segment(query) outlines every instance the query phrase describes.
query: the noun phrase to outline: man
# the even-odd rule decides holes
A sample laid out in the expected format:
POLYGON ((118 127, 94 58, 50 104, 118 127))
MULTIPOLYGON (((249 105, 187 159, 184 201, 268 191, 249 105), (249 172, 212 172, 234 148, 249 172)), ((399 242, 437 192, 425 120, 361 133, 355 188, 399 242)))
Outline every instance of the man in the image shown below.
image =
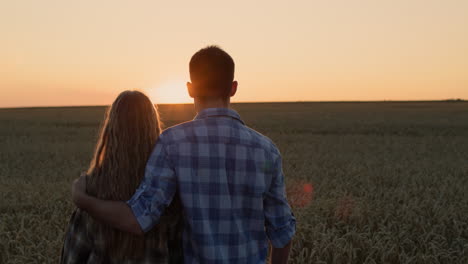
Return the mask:
POLYGON ((188 92, 194 99, 195 107, 198 113, 194 120, 170 128, 162 133, 148 161, 144 180, 131 199, 126 202, 100 200, 85 194, 83 176, 75 181, 72 188, 72 194, 74 203, 100 221, 122 230, 137 234, 142 234, 148 231, 157 223, 165 208, 169 205, 176 194, 180 196, 183 205, 184 225, 183 246, 185 263, 265 263, 269 239, 273 247, 271 258, 273 263, 287 263, 292 239, 295 232, 295 219, 286 200, 280 153, 272 142, 266 137, 246 126, 235 111, 229 108, 230 98, 236 94, 238 84, 234 79, 234 61, 225 51, 215 46, 208 46, 194 54, 189 65, 191 83, 187 83, 188 92))

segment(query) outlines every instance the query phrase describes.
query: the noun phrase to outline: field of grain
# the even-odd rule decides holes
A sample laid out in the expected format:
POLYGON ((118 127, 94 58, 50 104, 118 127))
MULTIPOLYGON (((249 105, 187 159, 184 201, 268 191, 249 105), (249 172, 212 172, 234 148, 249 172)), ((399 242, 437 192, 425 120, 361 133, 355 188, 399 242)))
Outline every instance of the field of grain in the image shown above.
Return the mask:
MULTIPOLYGON (((291 199, 306 186, 311 201, 295 203, 295 212, 298 222, 291 263, 468 263, 468 102, 388 103, 299 103, 277 104, 240 104, 234 105, 247 124, 273 139, 283 154, 284 170, 291 199)), ((0 263, 56 263, 59 256, 65 227, 73 207, 70 200, 70 182, 87 168, 105 107, 66 108, 0 109, 0 263)), ((193 118, 194 113, 190 105, 159 106, 166 127, 193 118)))

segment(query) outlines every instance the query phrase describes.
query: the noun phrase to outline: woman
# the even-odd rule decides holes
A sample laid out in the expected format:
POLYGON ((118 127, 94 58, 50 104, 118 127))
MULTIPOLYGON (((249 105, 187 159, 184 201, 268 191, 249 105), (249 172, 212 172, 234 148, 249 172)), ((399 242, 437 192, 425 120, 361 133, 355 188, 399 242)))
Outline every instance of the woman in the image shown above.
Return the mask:
MULTIPOLYGON (((100 199, 125 201, 130 199, 144 176, 146 163, 161 131, 158 113, 154 106, 146 95, 137 91, 123 91, 108 110, 96 149, 87 174, 86 188, 87 192, 100 199)), ((92 218, 85 212, 78 209, 73 212, 66 235, 62 250, 61 263, 67 264, 72 263, 169 263, 180 262, 182 257, 181 244, 181 221, 179 201, 175 200, 166 210, 158 225, 144 236, 129 234, 99 223, 92 218)))

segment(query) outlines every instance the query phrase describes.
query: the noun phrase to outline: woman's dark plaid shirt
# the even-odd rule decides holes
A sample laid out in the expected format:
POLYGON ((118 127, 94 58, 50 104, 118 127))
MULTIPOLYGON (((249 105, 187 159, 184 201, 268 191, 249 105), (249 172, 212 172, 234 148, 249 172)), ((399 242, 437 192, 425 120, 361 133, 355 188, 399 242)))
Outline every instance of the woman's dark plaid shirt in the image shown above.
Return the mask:
MULTIPOLYGON (((77 208, 73 213, 71 217, 65 237, 65 239, 61 254, 61 264, 67 264, 84 263, 89 264, 116 263, 131 264, 162 263, 182 263, 182 255, 181 242, 176 240, 170 240, 167 246, 172 248, 159 249, 155 248, 146 250, 143 257, 138 259, 112 259, 105 254, 103 240, 98 237, 95 238, 90 226, 88 219, 89 215, 85 212, 77 208), (170 250, 171 256, 168 255, 170 250)), ((180 233, 180 230, 169 230, 170 233, 175 234, 180 233)), ((178 225, 173 228, 178 228, 181 226, 178 225)))

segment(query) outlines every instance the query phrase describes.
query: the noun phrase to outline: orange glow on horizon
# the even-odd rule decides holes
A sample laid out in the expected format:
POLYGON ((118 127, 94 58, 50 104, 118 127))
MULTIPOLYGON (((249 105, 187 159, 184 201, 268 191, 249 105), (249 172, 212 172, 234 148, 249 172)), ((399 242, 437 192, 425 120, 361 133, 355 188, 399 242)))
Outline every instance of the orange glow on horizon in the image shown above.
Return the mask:
POLYGON ((176 79, 172 80, 166 81, 159 86, 153 87, 145 90, 152 101, 156 104, 169 104, 190 103, 194 101, 189 96, 186 87, 186 82, 180 79, 176 79))
POLYGON ((219 45, 232 56, 236 64, 236 78, 240 85, 233 102, 318 101, 421 100, 468 99, 468 1, 416 0, 377 1, 373 0, 351 1, 340 0, 318 1, 299 0, 294 2, 261 0, 253 1, 241 0, 228 4, 222 1, 188 1, 182 4, 172 1, 120 1, 104 0, 60 1, 50 0, 0 1, 0 90, 0 107, 32 106, 109 105, 122 90, 143 89, 158 103, 192 103, 185 88, 190 57, 199 49, 211 44, 219 45))

